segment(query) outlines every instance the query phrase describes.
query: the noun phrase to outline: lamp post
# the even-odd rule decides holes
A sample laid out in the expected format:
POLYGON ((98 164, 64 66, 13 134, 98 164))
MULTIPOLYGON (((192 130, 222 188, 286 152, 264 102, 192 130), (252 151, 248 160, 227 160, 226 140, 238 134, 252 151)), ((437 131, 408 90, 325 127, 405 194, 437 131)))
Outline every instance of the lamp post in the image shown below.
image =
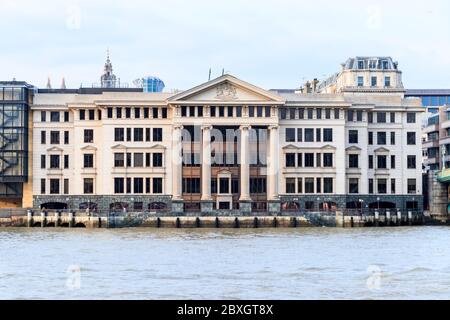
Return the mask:
POLYGON ((378 212, 380 209, 380 197, 377 197, 378 208, 378 212))

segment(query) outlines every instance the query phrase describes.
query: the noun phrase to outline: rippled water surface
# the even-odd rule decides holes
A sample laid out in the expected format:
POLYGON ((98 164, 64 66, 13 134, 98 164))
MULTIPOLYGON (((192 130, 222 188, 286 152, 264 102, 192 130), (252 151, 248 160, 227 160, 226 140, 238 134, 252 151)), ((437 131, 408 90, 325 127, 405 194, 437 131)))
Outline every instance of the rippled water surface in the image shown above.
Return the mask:
POLYGON ((413 228, 344 229, 288 229, 248 230, 124 229, 120 230, 40 229, 0 229, 0 299, 353 299, 450 299, 450 227, 419 227, 413 228))

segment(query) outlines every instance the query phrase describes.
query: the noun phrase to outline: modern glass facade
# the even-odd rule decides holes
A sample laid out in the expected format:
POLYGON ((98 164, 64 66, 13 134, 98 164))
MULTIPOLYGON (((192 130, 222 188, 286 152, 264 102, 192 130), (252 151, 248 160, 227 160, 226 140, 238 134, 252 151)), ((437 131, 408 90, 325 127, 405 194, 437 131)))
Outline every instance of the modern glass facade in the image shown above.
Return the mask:
POLYGON ((32 87, 24 82, 11 81, 13 82, 0 82, 0 197, 21 197, 23 184, 28 181, 28 127, 29 107, 31 96, 30 92, 32 87))
POLYGON ((162 92, 165 86, 164 82, 160 79, 155 77, 147 77, 143 79, 143 84, 144 92, 162 92))

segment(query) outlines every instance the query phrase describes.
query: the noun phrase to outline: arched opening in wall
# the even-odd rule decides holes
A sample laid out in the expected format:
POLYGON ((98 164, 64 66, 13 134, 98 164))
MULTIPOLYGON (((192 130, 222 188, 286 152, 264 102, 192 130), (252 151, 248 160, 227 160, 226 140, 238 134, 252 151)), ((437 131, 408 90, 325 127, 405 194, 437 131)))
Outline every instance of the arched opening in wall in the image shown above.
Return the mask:
POLYGON ((62 223, 60 226, 60 227, 67 228, 69 227, 69 223, 62 223))
POLYGON ((40 207, 43 211, 43 209, 54 210, 63 210, 68 208, 68 207, 67 203, 55 202, 47 202, 49 203, 44 203, 40 205, 40 207))
POLYGON ((93 211, 97 210, 98 206, 97 203, 93 202, 84 202, 79 204, 79 209, 82 210, 86 210, 88 209, 93 211))
POLYGON ((282 211, 286 211, 290 212, 299 211, 300 209, 300 204, 298 202, 292 201, 290 202, 283 202, 281 205, 281 209, 282 211))
POLYGON ((374 202, 369 204, 369 208, 372 209, 394 209, 396 208, 396 204, 391 202, 383 202, 379 201, 381 202, 374 202))
POLYGON ((41 227, 41 225, 42 227, 41 222, 35 222, 33 225, 33 227, 41 227))
POLYGON ((319 210, 322 211, 336 211, 337 209, 337 204, 334 202, 323 202, 319 204, 319 210))
POLYGON ((117 211, 115 212, 122 211, 127 211, 129 206, 128 203, 120 202, 115 202, 110 204, 110 210, 113 211, 117 211))
POLYGON ((358 209, 362 209, 363 207, 363 203, 359 201, 354 201, 352 202, 347 202, 346 205, 346 209, 351 209, 355 210, 358 209))
POLYGON ((55 223, 53 222, 48 223, 46 226, 49 227, 55 227, 55 223))
POLYGON ((77 223, 75 226, 75 228, 86 228, 86 225, 82 223, 77 223))
POLYGON ((167 211, 168 209, 167 204, 162 202, 153 202, 148 204, 148 210, 151 211, 161 212, 162 211, 167 211))

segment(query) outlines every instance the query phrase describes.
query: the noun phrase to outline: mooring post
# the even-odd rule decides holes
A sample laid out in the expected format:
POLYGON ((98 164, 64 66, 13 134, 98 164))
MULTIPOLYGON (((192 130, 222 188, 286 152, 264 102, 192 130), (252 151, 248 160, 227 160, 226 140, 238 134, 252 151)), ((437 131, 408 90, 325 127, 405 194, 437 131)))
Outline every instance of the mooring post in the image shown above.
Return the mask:
POLYGON ((55 221, 54 225, 56 226, 54 227, 58 227, 59 225, 60 212, 58 211, 56 211, 54 215, 55 221))
POLYGON ((390 211, 386 211, 386 223, 389 227, 391 224, 391 215, 390 211))
POLYGON ((33 225, 33 211, 31 210, 27 210, 27 225, 28 227, 32 227, 33 225))
POLYGON ((75 227, 74 226, 74 215, 75 215, 73 211, 69 211, 69 228, 75 227))
POLYGON ((402 216, 401 211, 397 211, 397 223, 400 227, 401 226, 402 220, 402 216))
POLYGON ((409 225, 412 225, 412 211, 408 211, 408 221, 409 225))
POLYGON ((41 211, 41 227, 45 227, 46 225, 46 211, 41 211))
POLYGON ((379 212, 377 211, 375 211, 375 225, 378 226, 379 226, 379 212))

